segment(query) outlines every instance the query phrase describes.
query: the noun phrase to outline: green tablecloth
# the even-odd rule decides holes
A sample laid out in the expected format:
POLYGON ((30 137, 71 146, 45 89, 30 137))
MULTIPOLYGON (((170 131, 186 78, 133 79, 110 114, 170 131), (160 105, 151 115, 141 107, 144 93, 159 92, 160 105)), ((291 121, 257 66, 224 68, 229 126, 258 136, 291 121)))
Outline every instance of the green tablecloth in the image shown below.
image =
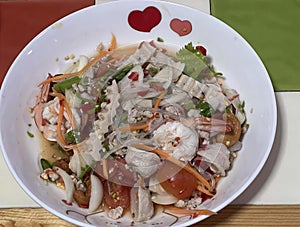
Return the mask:
MULTIPOLYGON (((245 38, 255 50, 262 60, 268 71, 274 87, 275 91, 295 91, 300 90, 300 0, 211 0, 211 14, 228 24, 245 38)), ((255 80, 255 75, 252 76, 255 80)))

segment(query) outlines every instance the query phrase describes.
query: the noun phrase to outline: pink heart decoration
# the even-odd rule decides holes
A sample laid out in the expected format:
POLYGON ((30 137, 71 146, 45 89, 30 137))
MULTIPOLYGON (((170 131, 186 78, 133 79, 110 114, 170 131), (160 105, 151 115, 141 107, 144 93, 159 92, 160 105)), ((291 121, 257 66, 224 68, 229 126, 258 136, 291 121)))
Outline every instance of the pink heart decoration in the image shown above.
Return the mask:
POLYGON ((175 18, 176 19, 172 19, 170 23, 170 28, 180 36, 184 36, 189 34, 192 30, 192 25, 190 21, 186 20, 182 20, 175 18))
POLYGON ((134 29, 138 31, 145 32, 149 32, 156 26, 160 23, 162 17, 160 12, 157 8, 153 6, 149 6, 142 11, 137 10, 131 11, 128 17, 128 22, 130 26, 134 29))

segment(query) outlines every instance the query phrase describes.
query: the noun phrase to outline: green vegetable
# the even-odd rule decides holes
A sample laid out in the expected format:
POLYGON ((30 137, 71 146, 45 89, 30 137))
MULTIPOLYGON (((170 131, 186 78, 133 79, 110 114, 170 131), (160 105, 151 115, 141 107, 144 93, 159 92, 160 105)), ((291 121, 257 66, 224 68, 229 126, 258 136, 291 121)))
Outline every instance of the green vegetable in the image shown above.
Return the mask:
POLYGON ((205 117, 211 117, 214 112, 214 110, 209 103, 204 101, 200 101, 200 102, 196 104, 196 109, 199 109, 200 110, 200 114, 205 117))
POLYGON ((243 101, 238 105, 238 108, 241 112, 245 112, 244 107, 245 109, 245 101, 243 101))
POLYGON ((109 145, 108 143, 103 143, 103 147, 106 151, 107 152, 110 150, 109 145))
POLYGON ((80 137, 80 131, 76 129, 72 130, 71 130, 66 133, 65 136, 66 141, 70 143, 79 143, 81 138, 80 137))
POLYGON ((91 167, 87 165, 85 165, 87 166, 81 169, 81 173, 79 177, 79 179, 83 180, 83 178, 87 172, 88 172, 93 169, 91 168, 93 167, 91 167))
POLYGON ((65 93, 66 88, 67 89, 70 89, 71 88, 73 84, 79 84, 81 80, 81 78, 77 76, 71 78, 55 84, 53 85, 54 89, 58 92, 65 93))
POLYGON ((50 161, 46 161, 48 160, 42 158, 41 161, 40 159, 41 165, 43 170, 50 168, 52 168, 52 165, 48 162, 50 161))
POLYGON ((118 70, 112 75, 112 79, 113 79, 117 80, 115 81, 118 82, 123 79, 126 75, 134 66, 133 64, 130 64, 124 67, 119 70, 118 70))
POLYGON ((32 138, 34 137, 34 134, 30 133, 32 132, 27 131, 27 135, 32 138))
POLYGON ((159 42, 164 42, 164 40, 160 37, 158 37, 157 40, 159 42))
POLYGON ((149 73, 153 76, 157 74, 159 70, 158 69, 154 67, 150 67, 149 69, 149 73))
POLYGON ((222 74, 215 72, 214 67, 209 65, 206 60, 205 56, 201 53, 201 51, 196 49, 192 44, 191 42, 190 42, 177 52, 176 55, 177 59, 181 62, 185 64, 184 73, 195 79, 196 79, 200 76, 217 76, 222 74))

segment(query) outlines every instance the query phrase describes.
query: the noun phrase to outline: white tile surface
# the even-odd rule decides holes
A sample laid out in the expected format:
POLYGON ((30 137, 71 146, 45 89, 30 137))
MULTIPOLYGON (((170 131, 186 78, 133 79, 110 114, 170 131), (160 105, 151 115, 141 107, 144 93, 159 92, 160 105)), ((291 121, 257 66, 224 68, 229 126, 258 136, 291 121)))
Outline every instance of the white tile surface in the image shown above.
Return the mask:
POLYGON ((300 162, 300 137, 299 139, 300 131, 299 123, 300 109, 299 103, 300 97, 300 92, 277 92, 276 96, 278 107, 278 126, 274 145, 268 160, 260 174, 250 186, 239 198, 233 202, 237 204, 243 204, 247 203, 252 204, 300 204, 300 195, 299 191, 300 183, 299 179, 300 169, 299 160, 300 162))

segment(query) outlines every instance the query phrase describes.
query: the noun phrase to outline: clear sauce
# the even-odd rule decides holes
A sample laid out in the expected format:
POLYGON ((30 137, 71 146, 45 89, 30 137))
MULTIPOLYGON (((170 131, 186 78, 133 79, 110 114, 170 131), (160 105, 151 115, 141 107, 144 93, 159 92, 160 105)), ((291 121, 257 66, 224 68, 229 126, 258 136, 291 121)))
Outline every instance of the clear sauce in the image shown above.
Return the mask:
POLYGON ((39 134, 40 148, 40 154, 41 158, 43 158, 47 160, 51 163, 55 162, 57 160, 62 159, 67 157, 67 155, 62 151, 60 149, 57 143, 56 142, 52 142, 47 140, 43 137, 42 133, 39 134))

